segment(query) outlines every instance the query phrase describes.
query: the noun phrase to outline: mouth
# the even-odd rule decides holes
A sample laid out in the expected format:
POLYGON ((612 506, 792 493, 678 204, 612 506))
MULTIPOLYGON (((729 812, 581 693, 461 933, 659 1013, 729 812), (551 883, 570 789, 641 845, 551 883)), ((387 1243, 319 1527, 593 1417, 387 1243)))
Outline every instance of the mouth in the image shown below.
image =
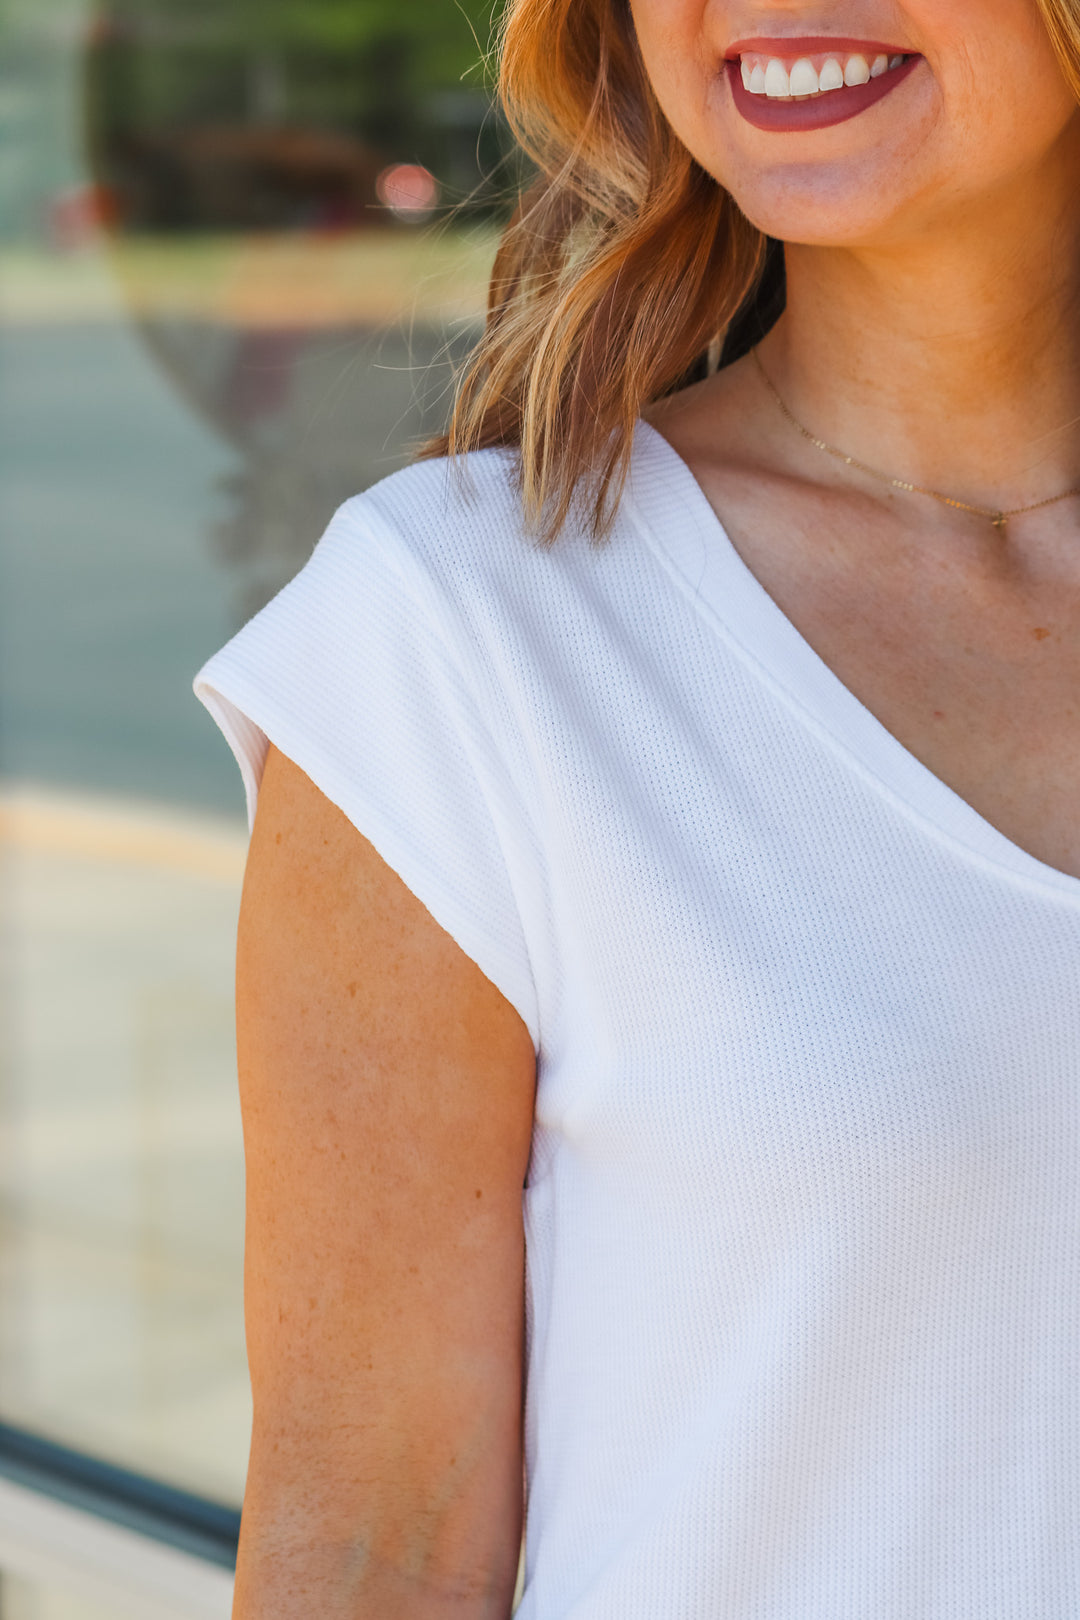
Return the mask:
POLYGON ((801 39, 741 41, 729 49, 724 62, 738 111, 755 127, 777 131, 821 129, 857 116, 895 90, 923 58, 885 43, 823 37, 801 39))

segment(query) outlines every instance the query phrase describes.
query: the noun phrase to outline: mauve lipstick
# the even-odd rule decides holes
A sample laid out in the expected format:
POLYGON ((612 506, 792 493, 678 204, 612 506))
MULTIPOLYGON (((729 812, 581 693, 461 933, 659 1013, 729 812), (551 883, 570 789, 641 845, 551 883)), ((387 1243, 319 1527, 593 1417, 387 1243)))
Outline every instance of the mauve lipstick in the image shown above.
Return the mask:
POLYGON ((746 39, 730 47, 725 65, 737 111, 755 128, 777 133, 811 131, 830 127, 854 118, 893 92, 923 60, 920 55, 908 55, 901 65, 864 84, 827 92, 801 100, 774 99, 752 94, 743 84, 739 57, 744 53, 775 57, 790 63, 798 59, 829 54, 842 58, 858 53, 871 61, 878 55, 896 56, 905 53, 895 46, 868 41, 834 37, 817 36, 800 39, 746 39))

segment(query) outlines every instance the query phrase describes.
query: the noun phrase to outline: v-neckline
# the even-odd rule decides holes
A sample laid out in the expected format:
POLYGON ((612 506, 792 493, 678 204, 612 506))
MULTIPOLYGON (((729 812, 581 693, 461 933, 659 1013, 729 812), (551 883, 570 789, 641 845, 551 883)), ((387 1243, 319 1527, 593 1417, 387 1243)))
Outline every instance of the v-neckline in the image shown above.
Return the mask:
POLYGON ((697 607, 713 623, 727 644, 817 736, 838 752, 901 812, 979 861, 1080 903, 1080 879, 1044 862, 1009 839, 903 745, 825 663, 744 562, 688 464, 658 430, 642 420, 638 423, 626 494, 626 506, 651 547, 697 607))

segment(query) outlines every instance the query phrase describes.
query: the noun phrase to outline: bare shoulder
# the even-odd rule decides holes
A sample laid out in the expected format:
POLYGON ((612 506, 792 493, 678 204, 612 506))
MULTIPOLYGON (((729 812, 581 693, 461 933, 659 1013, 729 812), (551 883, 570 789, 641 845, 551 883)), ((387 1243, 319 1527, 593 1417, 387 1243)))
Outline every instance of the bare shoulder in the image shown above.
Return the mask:
POLYGON ((307 1610, 327 1617, 424 1613, 487 1616, 508 1614, 521 1532, 522 1195, 532 1131, 535 1056, 527 1030, 514 1010, 344 817, 291 762, 272 750, 263 781, 242 908, 238 964, 238 1036, 248 1169, 247 1323, 255 1405, 255 1429, 238 1583, 237 1615, 267 1617, 307 1610))

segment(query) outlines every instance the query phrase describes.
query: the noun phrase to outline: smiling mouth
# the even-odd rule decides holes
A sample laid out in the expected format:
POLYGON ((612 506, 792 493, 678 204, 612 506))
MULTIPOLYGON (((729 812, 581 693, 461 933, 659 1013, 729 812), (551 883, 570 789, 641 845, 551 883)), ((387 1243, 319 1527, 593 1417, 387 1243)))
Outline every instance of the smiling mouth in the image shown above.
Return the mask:
POLYGON ((903 83, 924 59, 889 43, 825 36, 794 38, 747 38, 727 48, 724 64, 736 108, 746 122, 761 130, 777 133, 807 133, 844 122, 869 110, 903 83))
POLYGON ((794 57, 784 57, 759 51, 741 51, 736 58, 744 87, 749 94, 779 101, 801 101, 868 84, 901 68, 910 58, 903 52, 871 51, 822 52, 794 57))

